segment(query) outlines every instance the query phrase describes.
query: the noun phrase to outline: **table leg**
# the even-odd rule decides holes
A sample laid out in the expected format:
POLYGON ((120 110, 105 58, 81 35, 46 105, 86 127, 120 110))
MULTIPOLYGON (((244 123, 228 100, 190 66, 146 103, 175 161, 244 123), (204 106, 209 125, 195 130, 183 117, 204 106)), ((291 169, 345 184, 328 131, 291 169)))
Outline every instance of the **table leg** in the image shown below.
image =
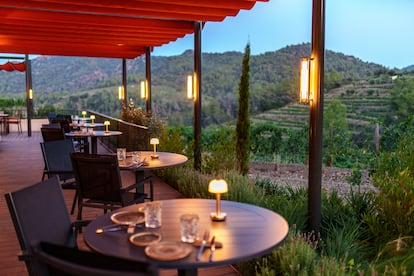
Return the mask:
POLYGON ((93 154, 97 154, 97 136, 91 136, 91 153, 93 154))
POLYGON ((178 269, 178 276, 197 276, 197 272, 198 273, 196 268, 194 269, 178 269))
POLYGON ((145 172, 143 171, 137 171, 139 170, 135 171, 136 181, 135 183, 142 183, 142 185, 141 185, 137 188, 137 192, 139 193, 143 193, 145 192, 144 190, 145 172))

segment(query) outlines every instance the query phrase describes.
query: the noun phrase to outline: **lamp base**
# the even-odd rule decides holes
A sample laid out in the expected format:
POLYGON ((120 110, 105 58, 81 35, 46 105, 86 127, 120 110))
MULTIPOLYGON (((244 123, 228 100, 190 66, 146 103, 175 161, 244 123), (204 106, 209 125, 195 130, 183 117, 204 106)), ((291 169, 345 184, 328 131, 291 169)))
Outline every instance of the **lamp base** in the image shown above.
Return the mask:
POLYGON ((213 212, 215 213, 211 213, 210 216, 211 220, 216 221, 224 221, 226 218, 227 214, 225 213, 220 213, 218 216, 217 213, 213 212))
POLYGON ((158 159, 159 157, 160 156, 156 154, 154 155, 155 154, 151 155, 151 159, 158 159))

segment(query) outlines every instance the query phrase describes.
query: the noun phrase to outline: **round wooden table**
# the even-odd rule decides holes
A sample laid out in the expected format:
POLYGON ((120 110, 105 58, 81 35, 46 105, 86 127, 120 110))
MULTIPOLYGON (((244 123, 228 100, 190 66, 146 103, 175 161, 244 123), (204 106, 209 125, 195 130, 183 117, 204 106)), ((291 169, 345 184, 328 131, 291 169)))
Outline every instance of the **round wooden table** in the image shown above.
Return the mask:
MULTIPOLYGON (((129 170, 135 172, 135 183, 141 183, 145 182, 151 178, 150 176, 146 176, 147 172, 160 169, 165 169, 174 167, 179 166, 184 164, 188 161, 187 157, 181 154, 166 152, 155 152, 159 157, 155 159, 151 158, 153 151, 139 151, 141 155, 141 160, 145 161, 145 165, 142 165, 138 167, 129 165, 132 164, 132 152, 127 152, 127 158, 126 162, 120 162, 120 170, 129 170)), ((137 188, 138 192, 144 193, 144 186, 142 185, 137 188)), ((151 199, 153 196, 151 194, 151 199)))
MULTIPOLYGON (((190 255, 182 259, 173 261, 159 261, 145 255, 145 247, 133 245, 129 241, 129 234, 124 230, 99 234, 94 233, 97 229, 112 223, 110 219, 112 212, 99 217, 93 221, 85 228, 84 237, 86 244, 93 250, 103 254, 150 263, 155 263, 159 268, 178 269, 180 275, 197 275, 197 268, 233 264, 259 257, 270 252, 282 244, 288 233, 288 223, 282 216, 270 210, 249 204, 227 201, 221 201, 221 211, 227 213, 227 219, 221 223, 210 220, 210 213, 215 211, 216 200, 200 199, 176 199, 161 201, 162 207, 162 226, 156 230, 161 236, 163 241, 180 241, 180 229, 179 216, 185 213, 195 213, 199 215, 199 233, 201 237, 205 229, 210 231, 210 237, 215 234, 217 242, 221 242, 224 246, 215 250, 213 262, 209 260, 210 250, 206 248, 199 262, 195 259, 199 248, 192 245, 192 251, 190 255)), ((113 212, 136 210, 143 207, 143 203, 119 209, 113 212)), ((135 233, 147 230, 142 226, 135 228, 135 233)))

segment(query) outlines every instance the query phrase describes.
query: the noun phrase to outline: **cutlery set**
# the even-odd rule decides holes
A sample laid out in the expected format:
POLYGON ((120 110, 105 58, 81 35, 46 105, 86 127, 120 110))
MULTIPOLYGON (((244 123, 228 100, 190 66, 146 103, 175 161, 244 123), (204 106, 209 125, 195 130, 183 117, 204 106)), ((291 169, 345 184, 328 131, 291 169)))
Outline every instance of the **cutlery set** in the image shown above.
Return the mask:
MULTIPOLYGON (((209 237, 209 231, 205 231, 203 237, 196 259, 198 261, 200 261, 202 255, 208 241, 209 237)), ((210 242, 210 254, 209 261, 212 262, 214 257, 214 253, 216 248, 215 241, 215 237, 214 234, 210 242)))

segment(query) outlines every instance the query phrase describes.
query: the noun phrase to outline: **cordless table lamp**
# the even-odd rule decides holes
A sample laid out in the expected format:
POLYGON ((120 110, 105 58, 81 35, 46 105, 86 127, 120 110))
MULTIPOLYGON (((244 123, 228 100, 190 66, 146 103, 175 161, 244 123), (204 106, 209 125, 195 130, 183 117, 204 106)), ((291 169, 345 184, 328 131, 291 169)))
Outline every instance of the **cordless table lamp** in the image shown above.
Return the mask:
POLYGON ((223 179, 214 179, 209 182, 208 191, 208 192, 216 194, 216 211, 215 213, 211 213, 210 216, 213 221, 224 221, 226 218, 227 213, 222 213, 220 210, 220 204, 221 206, 220 198, 222 193, 224 193, 228 192, 228 187, 227 182, 223 179))

